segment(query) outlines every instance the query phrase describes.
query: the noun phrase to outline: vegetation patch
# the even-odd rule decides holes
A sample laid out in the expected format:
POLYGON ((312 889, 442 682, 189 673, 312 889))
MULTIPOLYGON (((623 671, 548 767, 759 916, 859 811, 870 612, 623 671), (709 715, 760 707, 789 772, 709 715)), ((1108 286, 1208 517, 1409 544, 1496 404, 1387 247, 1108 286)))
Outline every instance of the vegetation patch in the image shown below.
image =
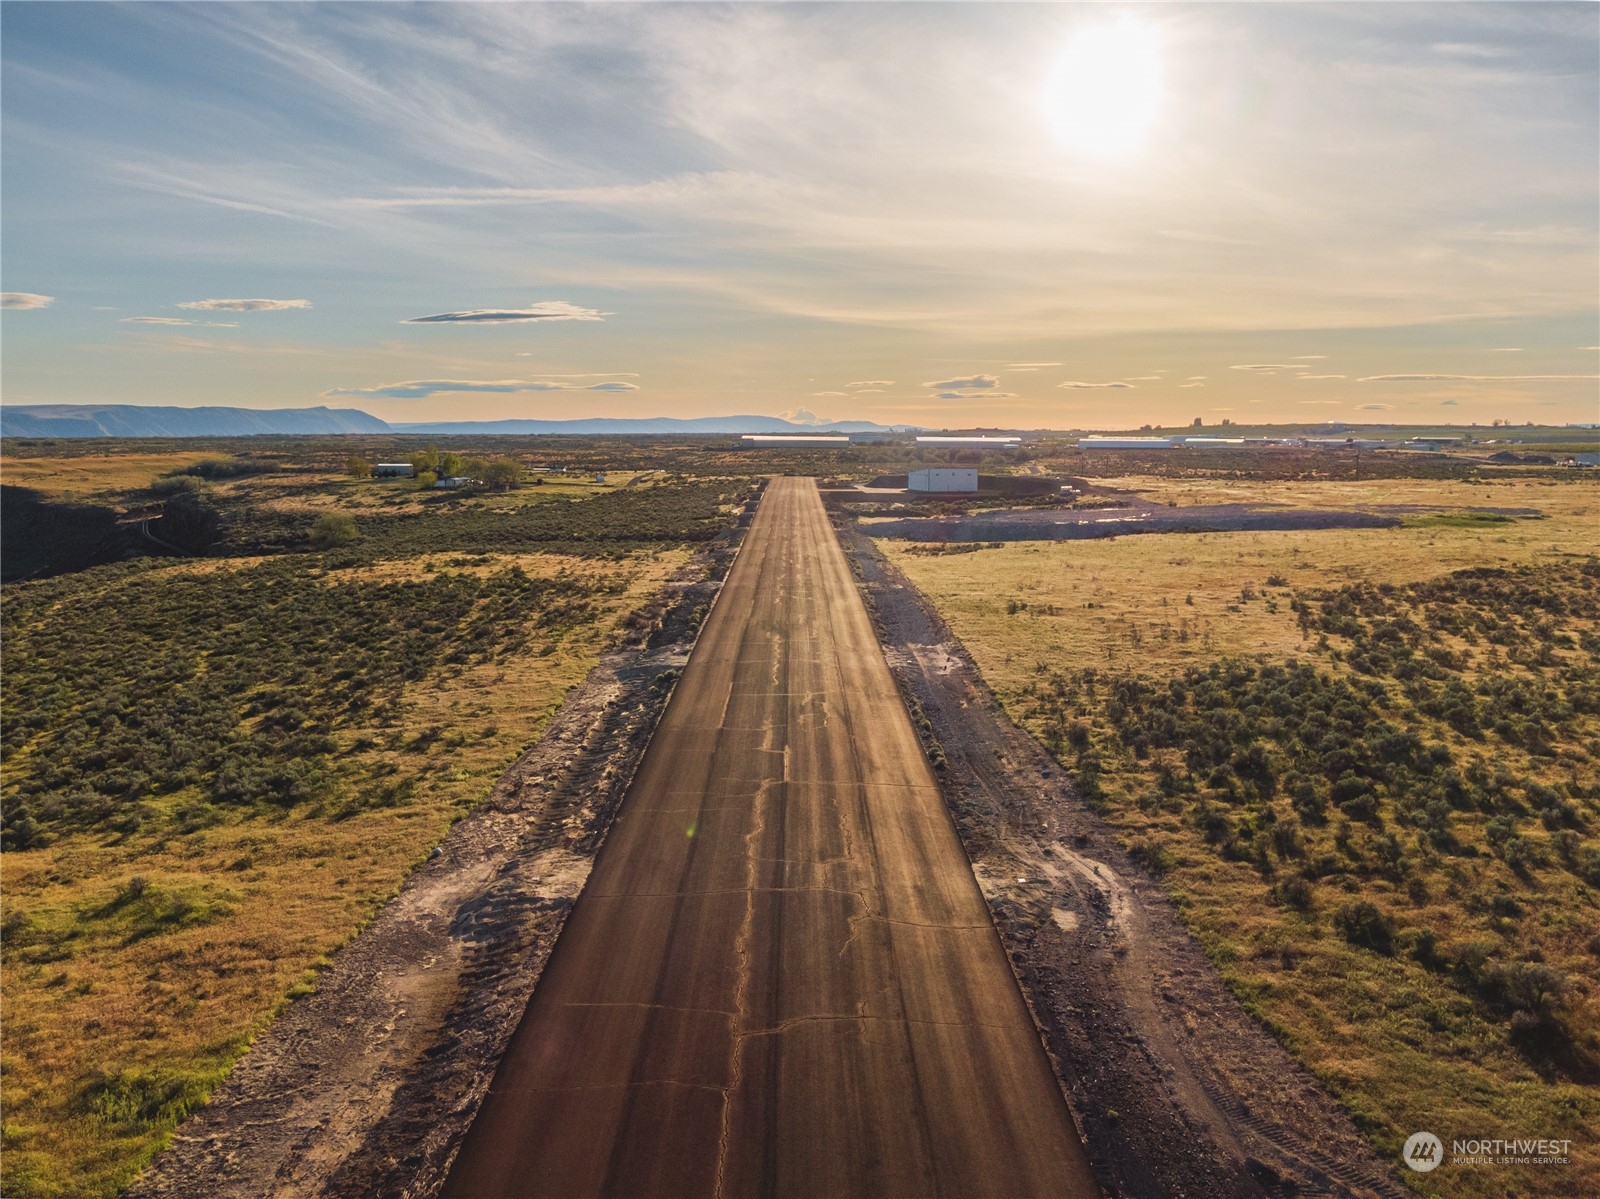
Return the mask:
POLYGON ((1162 884, 1242 1002, 1328 1085, 1382 1152, 1394 1153, 1410 1132, 1528 1127, 1573 1140, 1574 1166, 1453 1171, 1438 1193, 1464 1196, 1572 1194, 1600 1188, 1600 1156, 1588 1135, 1600 1120, 1600 690, 1600 566, 1530 529, 1513 542, 1480 542, 1479 558, 1501 563, 1439 572, 1459 550, 1453 539, 1429 560, 1418 541, 1484 537, 1482 530, 1448 526, 1366 534, 1159 536, 1095 545, 1011 546, 973 558, 921 557, 889 541, 880 546, 941 608, 1011 713, 1051 749, 1130 851, 1162 884))
MULTIPOLYGON (((7 657, 3 683, 5 909, 0 977, 4 990, 4 1194, 20 1196, 108 1196, 124 1186, 219 1080, 281 1005, 311 989, 327 957, 364 924, 461 815, 482 797, 606 648, 652 629, 660 613, 650 602, 696 542, 723 528, 744 481, 681 482, 527 506, 512 514, 454 502, 393 522, 336 507, 311 549, 317 506, 287 514, 295 533, 271 554, 229 557, 226 535, 206 559, 142 558, 5 586, 0 612, 7 657)), ((229 522, 294 487, 294 470, 236 471, 190 462, 184 491, 229 522)), ((311 496, 368 484, 313 475, 299 482, 311 496)), ((149 462, 136 491, 147 496, 149 462)))

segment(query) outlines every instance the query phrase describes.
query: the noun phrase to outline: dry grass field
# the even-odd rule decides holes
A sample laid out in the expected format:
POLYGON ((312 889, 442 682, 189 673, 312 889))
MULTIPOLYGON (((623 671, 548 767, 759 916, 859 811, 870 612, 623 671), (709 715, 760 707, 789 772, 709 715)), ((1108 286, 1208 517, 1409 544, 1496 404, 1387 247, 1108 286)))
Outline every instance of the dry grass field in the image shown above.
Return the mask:
MULTIPOLYGON (((438 663, 402 688, 393 722, 337 728, 343 794, 380 783, 390 788, 390 801, 343 812, 333 800, 272 810, 208 808, 192 828, 180 814, 198 798, 195 785, 158 798, 134 832, 71 831, 40 847, 6 852, 4 881, 9 948, 4 976, 6 1195, 83 1196, 112 1194, 165 1139, 175 1122, 215 1084, 282 1003, 313 983, 317 966, 361 927, 461 814, 486 794, 509 761, 534 740, 567 689, 579 682, 631 613, 688 557, 675 548, 602 563, 556 555, 482 556, 453 565, 444 556, 424 569, 431 575, 484 575, 517 567, 533 580, 577 575, 593 586, 594 617, 559 635, 533 626, 517 651, 459 668, 438 663)), ((328 573, 319 585, 332 588, 392 582, 408 574, 403 562, 328 573)), ((153 585, 140 573, 72 601, 96 606, 140 602, 128 592, 153 585)), ((163 575, 250 571, 258 562, 166 565, 163 575)), ((8 766, 8 776, 29 769, 25 751, 8 766)))
POLYGON ((885 540, 879 546, 939 607, 1013 717, 1043 739, 1133 852, 1157 874, 1237 995, 1335 1094, 1384 1154, 1420 1128, 1450 1139, 1518 1135, 1572 1140, 1571 1165, 1456 1166, 1408 1179, 1423 1194, 1475 1197, 1600 1194, 1600 654, 1600 569, 1594 565, 1600 486, 1571 476, 1564 481, 1256 483, 1243 479, 1119 480, 1158 502, 1283 502, 1315 507, 1536 508, 1542 517, 1490 523, 1422 513, 1407 527, 1383 530, 1139 535, 1110 540, 1011 544, 964 553, 885 540))
POLYGON ((3 956, 3 1193, 8 1196, 107 1196, 121 1188, 220 1079, 281 1006, 314 985, 318 967, 365 924, 458 818, 482 798, 606 649, 638 631, 636 614, 702 542, 723 528, 748 481, 639 471, 553 473, 504 492, 424 492, 409 480, 356 480, 341 472, 343 448, 244 443, 223 452, 162 452, 152 447, 5 459, 4 481, 104 517, 81 528, 82 553, 54 559, 40 551, 67 536, 59 506, 8 526, 7 561, 26 560, 4 589, 3 956), (132 512, 170 514, 184 501, 213 519, 189 524, 191 558, 149 557, 150 544, 104 523, 132 512), (344 537, 319 542, 316 522, 333 512, 348 517, 344 537))
POLYGON ((197 451, 176 452, 108 453, 61 458, 0 457, 0 482, 38 491, 52 499, 116 500, 149 484, 154 477, 188 467, 218 455, 197 451))

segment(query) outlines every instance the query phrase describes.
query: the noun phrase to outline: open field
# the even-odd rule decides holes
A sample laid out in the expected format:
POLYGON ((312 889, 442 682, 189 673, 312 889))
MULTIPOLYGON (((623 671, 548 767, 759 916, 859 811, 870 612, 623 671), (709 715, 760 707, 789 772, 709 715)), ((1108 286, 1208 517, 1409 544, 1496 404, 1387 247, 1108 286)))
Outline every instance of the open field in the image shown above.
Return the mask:
MULTIPOLYGON (((603 564, 543 554, 431 570, 423 582, 395 580, 392 568, 306 574, 293 582, 263 576, 273 565, 206 566, 207 596, 278 586, 282 602, 305 605, 330 629, 354 634, 377 588, 455 592, 464 578, 503 579, 515 569, 532 582, 572 579, 565 598, 582 598, 582 617, 552 628, 547 607, 496 614, 492 626, 470 615, 493 595, 452 614, 428 614, 442 626, 403 673, 370 683, 379 707, 344 714, 316 690, 274 704, 272 676, 240 687, 241 722, 225 733, 241 766, 195 771, 195 781, 157 779, 143 798, 111 793, 105 774, 55 781, 53 791, 17 802, 45 768, 29 761, 35 752, 70 765, 109 751, 107 724, 138 725, 140 706, 156 699, 132 664, 173 653, 174 642, 140 635, 114 616, 127 608, 159 621, 162 597, 200 582, 188 563, 138 571, 59 598, 7 597, 7 710, 13 720, 40 701, 17 694, 47 666, 38 622, 68 603, 83 623, 51 637, 81 664, 56 676, 70 708, 104 708, 95 691, 110 691, 123 714, 94 713, 99 732, 63 756, 65 709, 16 746, 7 769, 8 815, 22 811, 38 847, 6 852, 6 1194, 99 1195, 115 1191, 205 1095, 284 1000, 314 982, 315 967, 363 924, 460 815, 481 798, 638 607, 686 556, 665 549, 603 564), (310 755, 262 729, 291 710, 329 744, 310 755), (488 626, 498 635, 487 649, 477 635, 488 626)), ((225 625, 204 649, 190 681, 164 679, 164 688, 192 691, 234 651, 225 625)), ((364 654, 287 640, 312 673, 341 673, 364 654)), ((155 733, 169 749, 182 714, 168 707, 155 733)), ((124 737, 126 758, 160 752, 163 746, 124 737)))
POLYGON ((1600 575, 1590 554, 1598 496, 1591 482, 1552 486, 1524 480, 1492 487, 1398 482, 1366 494, 1340 494, 1339 484, 1254 484, 1238 478, 1121 482, 1184 502, 1402 503, 1541 508, 1545 519, 1459 524, 1424 520, 1393 530, 1165 535, 942 552, 885 539, 878 546, 938 605, 1006 707, 1068 766, 1081 792, 1178 901, 1185 920, 1246 1006, 1319 1076, 1385 1155, 1419 1127, 1463 1139, 1490 1128, 1573 1140, 1571 1167, 1462 1167, 1409 1178, 1424 1193, 1465 1196, 1582 1194, 1600 1184, 1600 938, 1600 795, 1593 784, 1600 753, 1600 575))
POLYGON ((215 455, 193 450, 152 452, 110 452, 61 458, 0 456, 0 477, 7 485, 25 487, 39 492, 53 499, 117 500, 148 485, 151 479, 166 472, 191 466, 215 455))
MULTIPOLYGON (((724 528, 747 482, 654 475, 635 487, 580 478, 480 496, 425 495, 406 485, 356 482, 321 464, 252 452, 193 479, 192 493, 220 516, 205 557, 138 557, 5 586, 5 1184, 6 1195, 106 1195, 120 1188, 210 1090, 286 1000, 310 987, 331 952, 351 937, 539 732, 564 695, 618 639, 647 635, 653 617, 639 613, 700 541, 724 528), (353 514, 355 537, 330 548, 308 536, 320 512, 353 514)), ((151 479, 219 455, 140 453, 8 460, 7 476, 50 498, 74 492, 111 512, 160 510, 151 479)), ((117 553, 161 551, 124 534, 117 553)), ((47 517, 25 531, 48 542, 54 525, 47 517)))

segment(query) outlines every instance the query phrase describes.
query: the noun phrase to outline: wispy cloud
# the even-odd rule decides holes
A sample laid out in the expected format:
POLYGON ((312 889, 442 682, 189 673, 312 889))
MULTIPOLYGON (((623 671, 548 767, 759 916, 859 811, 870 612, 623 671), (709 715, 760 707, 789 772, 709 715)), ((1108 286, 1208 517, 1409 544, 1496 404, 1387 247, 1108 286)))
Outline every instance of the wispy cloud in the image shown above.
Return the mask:
POLYGON ((1364 403, 1357 406, 1357 410, 1364 411, 1388 411, 1393 409, 1393 405, 1385 403, 1364 403))
POLYGON ((1322 354, 1311 354, 1307 355, 1296 356, 1291 360, 1296 362, 1305 361, 1316 361, 1325 360, 1327 356, 1322 354))
POLYGON ((1057 388, 1068 389, 1132 389, 1134 384, 1122 381, 1093 382, 1075 381, 1066 381, 1058 384, 1057 388))
POLYGON ((1281 370, 1293 370, 1302 369, 1292 363, 1280 363, 1272 364, 1246 364, 1232 365, 1229 369, 1250 372, 1273 372, 1281 370))
POLYGON ((1526 375, 1475 375, 1453 374, 1392 374, 1363 377, 1356 381, 1363 383, 1382 382, 1502 382, 1592 380, 1600 379, 1600 375, 1570 374, 1526 375))
POLYGON ((489 381, 444 379, 407 381, 367 388, 336 388, 322 393, 323 398, 424 399, 440 393, 474 393, 511 394, 527 392, 588 391, 607 392, 626 392, 639 390, 637 384, 616 380, 592 384, 579 384, 548 380, 511 380, 489 381))
POLYGON ((863 380, 846 383, 844 386, 851 388, 879 388, 893 386, 894 380, 863 380))
POLYGON ((49 307, 54 301, 54 297, 35 293, 17 292, 0 292, 0 309, 11 310, 31 310, 49 307))
POLYGON ((1061 362, 1022 362, 1009 364, 1009 369, 1020 370, 1033 370, 1043 368, 1058 367, 1065 364, 1061 362))
POLYGON ((1299 374, 1294 377, 1300 380, 1344 380, 1347 376, 1343 374, 1299 374))
POLYGON ((975 375, 970 377, 956 378, 939 381, 923 382, 922 387, 938 390, 982 390, 999 388, 999 379, 994 375, 975 375))
POLYGON ((970 389, 941 391, 937 393, 937 398, 942 400, 1003 399, 1015 398, 1013 393, 998 391, 993 392, 989 391, 970 389))
POLYGON ((1200 381, 1191 381, 1180 384, 1180 388, 1204 388, 1206 384, 1200 381))
POLYGON ((1163 381, 1163 377, 1157 373, 1156 375, 1136 376, 1131 376, 1127 377, 1129 381, 1133 382, 1146 381, 1163 381))
POLYGON ((1497 347, 1492 349, 1488 352, 1503 353, 1521 353, 1525 351, 1522 347, 1497 347))
POLYGON ((258 298, 243 299, 207 299, 177 303, 177 307, 187 310, 241 312, 256 312, 310 309, 312 305, 307 299, 289 299, 285 300, 258 298))
POLYGON ((534 323, 556 321, 599 321, 613 314, 582 307, 563 301, 542 301, 521 309, 484 309, 449 312, 408 319, 401 323, 446 323, 469 324, 534 323))
POLYGON ((848 393, 839 391, 819 391, 819 392, 810 393, 815 397, 842 398, 847 397, 848 393))
POLYGON ((120 318, 121 323, 164 326, 191 326, 200 323, 182 318, 151 316, 135 316, 120 318))

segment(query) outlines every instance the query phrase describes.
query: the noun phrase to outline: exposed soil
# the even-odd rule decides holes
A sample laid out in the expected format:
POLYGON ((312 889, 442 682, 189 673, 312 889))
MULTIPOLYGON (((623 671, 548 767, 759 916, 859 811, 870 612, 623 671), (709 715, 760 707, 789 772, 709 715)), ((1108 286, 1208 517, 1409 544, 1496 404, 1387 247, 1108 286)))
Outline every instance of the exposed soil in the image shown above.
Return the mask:
POLYGON ((1376 1155, 1341 1108, 1235 1000, 1158 885, 1122 852, 1108 826, 1079 800, 1059 766, 1033 738, 1010 723, 958 641, 917 590, 886 562, 849 517, 841 516, 839 527, 891 666, 934 761, 945 761, 939 782, 1087 1145, 1093 1167, 1107 1195, 1154 1199, 1302 1195, 1408 1196, 1393 1166, 1376 1155))
MULTIPOLYGON (((1025 509, 947 517, 915 516, 873 524, 872 534, 926 542, 952 542, 1091 539, 1145 533, 1293 530, 1396 527, 1407 517, 1450 509, 1412 505, 1376 505, 1370 510, 1320 510, 1273 503, 1238 503, 1169 507, 1120 489, 1087 485, 1075 508, 1025 509)), ((1522 508, 1471 509, 1514 518, 1541 515, 1537 510, 1522 508)))
POLYGON ((568 696, 538 742, 507 770, 486 801, 461 821, 362 933, 337 954, 315 992, 293 1004, 264 1032, 203 1110, 191 1117, 128 1194, 135 1197, 249 1196, 428 1196, 437 1192, 573 905, 747 526, 748 511, 730 531, 703 547, 631 625, 634 645, 609 653, 568 696))

